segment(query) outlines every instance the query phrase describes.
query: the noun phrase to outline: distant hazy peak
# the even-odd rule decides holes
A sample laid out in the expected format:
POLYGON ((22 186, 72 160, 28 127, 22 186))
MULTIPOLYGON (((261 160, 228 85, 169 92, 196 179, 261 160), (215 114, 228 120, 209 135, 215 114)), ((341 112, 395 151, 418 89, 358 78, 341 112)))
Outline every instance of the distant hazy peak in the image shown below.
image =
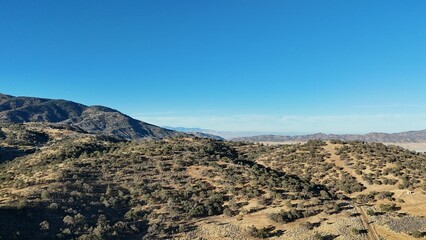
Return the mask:
POLYGON ((231 139, 234 141, 262 142, 293 142, 313 140, 319 139, 320 140, 333 140, 352 141, 375 142, 403 143, 407 143, 426 142, 426 130, 420 130, 418 131, 411 131, 396 133, 382 133, 376 132, 365 134, 343 134, 339 135, 335 134, 327 134, 321 133, 306 135, 291 136, 279 135, 263 135, 248 137, 242 137, 231 139))

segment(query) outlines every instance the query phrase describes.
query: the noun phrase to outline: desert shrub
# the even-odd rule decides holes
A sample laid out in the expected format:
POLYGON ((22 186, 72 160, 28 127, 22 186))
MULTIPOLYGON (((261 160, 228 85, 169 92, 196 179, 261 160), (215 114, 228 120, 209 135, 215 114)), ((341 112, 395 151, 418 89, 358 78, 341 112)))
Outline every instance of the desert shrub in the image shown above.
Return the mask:
POLYGON ((305 223, 301 223, 300 226, 308 230, 312 230, 314 228, 314 224, 313 224, 309 222, 303 222, 305 223))
POLYGON ((366 230, 355 228, 355 227, 351 229, 351 232, 356 235, 358 235, 362 233, 362 232, 366 230))
POLYGON ((348 174, 343 174, 341 178, 340 184, 339 188, 346 193, 351 194, 351 193, 363 191, 365 188, 362 184, 358 183, 355 178, 348 174))
POLYGON ((50 227, 50 225, 48 221, 44 221, 39 224, 40 226, 40 230, 44 231, 48 231, 50 227))
POLYGON ((381 192, 377 194, 377 199, 382 200, 384 199, 393 200, 393 197, 394 193, 390 192, 381 192))
POLYGON ((416 238, 423 238, 421 237, 426 236, 426 233, 419 231, 413 231, 415 232, 411 233, 412 236, 416 238))
POLYGON ((379 206, 381 210, 381 211, 386 212, 391 212, 399 210, 400 208, 395 205, 397 204, 380 204, 379 206))
POLYGON ((274 228, 266 228, 266 227, 259 229, 253 226, 248 229, 248 234, 253 237, 258 238, 264 239, 265 238, 269 238, 271 236, 273 229, 274 228))
POLYGON ((269 218, 274 221, 280 223, 287 223, 292 222, 298 219, 307 217, 312 216, 317 214, 319 212, 312 210, 291 210, 287 212, 282 210, 283 211, 281 211, 277 213, 273 213, 269 215, 269 218))
POLYGON ((327 235, 323 235, 319 233, 315 233, 313 236, 313 239, 318 240, 326 240, 331 238, 327 235))
POLYGON ((366 211, 367 215, 372 216, 376 215, 375 211, 373 209, 369 209, 366 211))
POLYGON ((223 211, 223 213, 225 216, 232 217, 236 215, 235 213, 237 212, 231 210, 231 209, 227 207, 227 209, 226 207, 223 211))

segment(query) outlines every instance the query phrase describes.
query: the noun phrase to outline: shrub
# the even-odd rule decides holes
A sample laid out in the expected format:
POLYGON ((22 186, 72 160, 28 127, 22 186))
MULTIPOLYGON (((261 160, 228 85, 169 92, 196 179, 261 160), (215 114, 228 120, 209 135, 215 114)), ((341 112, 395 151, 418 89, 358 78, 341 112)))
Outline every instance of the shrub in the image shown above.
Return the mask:
POLYGON ((362 230, 354 227, 354 228, 351 229, 351 232, 356 235, 361 234, 362 230))
POLYGON ((45 231, 49 230, 50 226, 50 225, 48 221, 44 221, 40 223, 40 230, 45 231))
POLYGON ((292 210, 288 212, 281 210, 283 211, 281 211, 277 213, 273 213, 269 215, 269 218, 274 221, 280 223, 287 223, 292 222, 298 219, 307 217, 315 215, 319 212, 311 210, 292 210))
POLYGON ((375 211, 371 209, 369 209, 368 208, 367 213, 369 216, 373 216, 376 215, 375 211))
POLYGON ((423 238, 421 237, 426 236, 426 233, 418 231, 414 231, 411 235, 416 238, 423 238))
POLYGON ((261 238, 262 239, 270 237, 272 234, 272 232, 273 228, 267 228, 265 227, 261 229, 256 228, 256 227, 253 226, 248 229, 248 234, 253 237, 257 238, 261 238))
POLYGON ((395 205, 397 204, 380 204, 380 207, 381 211, 386 212, 391 212, 399 210, 399 208, 395 205))

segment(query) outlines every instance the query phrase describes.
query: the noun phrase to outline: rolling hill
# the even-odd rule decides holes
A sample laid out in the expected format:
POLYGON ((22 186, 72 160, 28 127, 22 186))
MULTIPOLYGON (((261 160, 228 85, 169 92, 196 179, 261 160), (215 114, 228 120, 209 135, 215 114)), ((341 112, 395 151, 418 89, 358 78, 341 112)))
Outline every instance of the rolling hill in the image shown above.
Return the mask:
POLYGON ((426 195, 426 154, 411 152, 396 146, 388 146, 379 143, 324 141, 309 141, 305 144, 271 145, 216 140, 184 136, 166 139, 153 139, 145 141, 127 141, 95 134, 89 134, 74 126, 42 123, 19 124, 0 124, 0 239, 184 239, 227 239, 288 239, 292 240, 315 239, 379 239, 372 236, 391 236, 395 239, 415 239, 411 235, 422 236, 426 231, 425 209, 426 195))

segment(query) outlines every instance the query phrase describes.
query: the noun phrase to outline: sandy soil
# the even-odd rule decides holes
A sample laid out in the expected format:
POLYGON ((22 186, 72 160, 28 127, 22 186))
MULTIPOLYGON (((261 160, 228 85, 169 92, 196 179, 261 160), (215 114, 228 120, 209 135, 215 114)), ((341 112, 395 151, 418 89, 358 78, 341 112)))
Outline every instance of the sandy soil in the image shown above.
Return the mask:
POLYGON ((384 143, 387 145, 395 145, 400 146, 407 149, 419 152, 426 152, 426 143, 384 143))
POLYGON ((402 207, 402 211, 414 216, 426 216, 426 195, 421 194, 419 190, 415 190, 413 194, 407 194, 409 193, 405 190, 397 190, 393 192, 395 192, 395 196, 398 198, 402 198, 405 202, 405 203, 398 204, 402 207))

